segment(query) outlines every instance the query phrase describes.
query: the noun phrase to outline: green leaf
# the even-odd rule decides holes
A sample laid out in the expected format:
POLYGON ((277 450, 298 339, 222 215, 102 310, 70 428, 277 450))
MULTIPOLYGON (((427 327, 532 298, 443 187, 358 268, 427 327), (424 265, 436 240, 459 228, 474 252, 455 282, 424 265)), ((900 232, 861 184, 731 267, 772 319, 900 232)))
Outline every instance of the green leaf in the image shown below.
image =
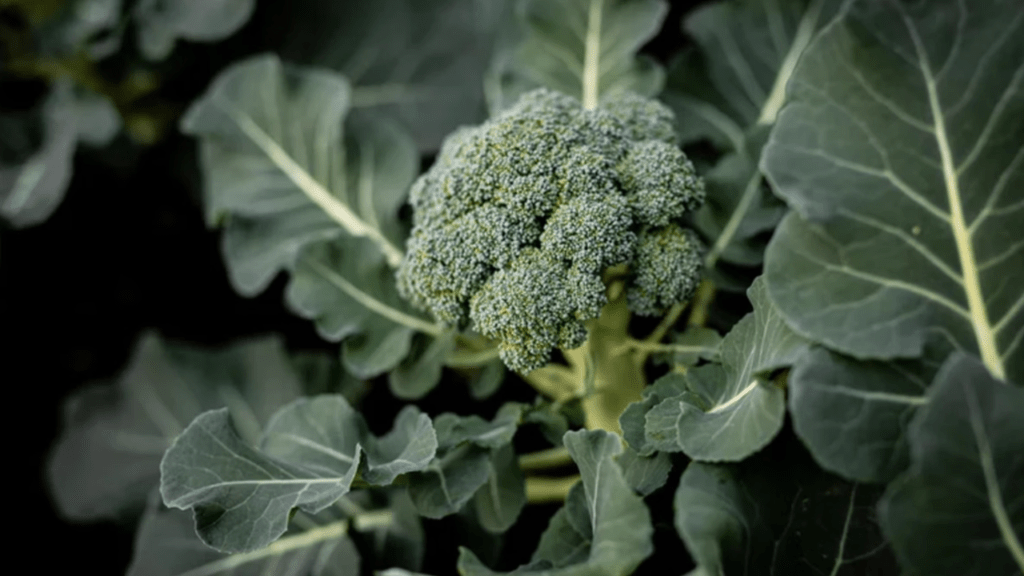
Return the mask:
POLYGON ((525 38, 507 55, 497 61, 499 83, 497 100, 511 105, 521 93, 541 85, 577 98, 588 108, 595 108, 600 100, 629 91, 652 97, 660 91, 665 75, 659 64, 649 57, 637 57, 637 50, 658 32, 669 7, 661 0, 524 0, 519 5, 519 16, 525 29, 525 38))
POLYGON ((662 401, 647 412, 645 419, 645 440, 657 450, 686 453, 692 459, 717 461, 743 459, 765 446, 781 428, 784 419, 785 403, 783 391, 769 380, 769 372, 792 364, 807 347, 807 342, 788 328, 767 298, 764 282, 759 277, 747 293, 755 310, 738 322, 722 341, 721 354, 722 364, 703 366, 688 371, 685 377, 687 392, 662 401))
POLYGON ((194 510, 198 534, 209 545, 224 552, 247 552, 268 546, 286 531, 291 510, 297 507, 311 514, 319 512, 347 493, 358 471, 365 482, 380 485, 390 484, 398 475, 424 468, 433 458, 437 443, 428 417, 409 405, 398 414, 393 431, 380 438, 371 436, 363 419, 341 396, 331 395, 296 401, 278 411, 268 425, 258 450, 238 437, 227 410, 209 411, 197 417, 167 451, 161 463, 161 492, 166 506, 194 510), (366 462, 360 463, 364 451, 366 462))
POLYGON ((414 314, 395 289, 392 268, 402 257, 399 247, 405 234, 397 214, 418 168, 418 156, 411 140, 396 125, 362 114, 347 116, 352 93, 347 79, 329 70, 284 66, 272 55, 263 55, 238 63, 221 73, 203 98, 194 103, 181 122, 183 131, 200 137, 205 180, 207 212, 211 222, 227 219, 222 245, 232 283, 241 294, 251 296, 263 291, 278 272, 287 268, 293 274, 287 295, 288 303, 299 315, 316 320, 320 334, 330 340, 343 340, 344 363, 359 378, 370 378, 394 368, 408 354, 413 330, 436 336, 441 334, 440 328, 414 314))
POLYGON ((929 403, 918 412, 910 426, 910 470, 891 484, 879 507, 882 526, 906 569, 916 573, 970 575, 1009 574, 1024 570, 1024 489, 1024 389, 994 380, 979 359, 955 352, 944 364, 928 393, 929 403))
MULTIPOLYGON (((696 41, 699 51, 689 50, 679 55, 670 67, 665 90, 660 96, 676 113, 682 144, 707 138, 723 149, 739 152, 747 150, 745 132, 756 124, 770 125, 784 102, 786 88, 794 67, 816 32, 834 17, 846 0, 725 0, 704 5, 687 16, 682 28, 696 41)), ((750 149, 751 157, 756 157, 756 149, 750 149)))
MULTIPOLYGON (((650 514, 640 497, 633 493, 614 458, 623 452, 619 436, 602 430, 567 432, 564 438, 565 445, 580 471, 582 481, 570 490, 565 506, 554 515, 529 563, 510 573, 534 576, 570 576, 577 575, 628 576, 653 550, 651 539, 653 531, 650 514)), ((469 549, 460 548, 459 571, 464 576, 490 576, 498 573, 486 568, 469 549)))
POLYGON ((449 451, 440 458, 434 458, 424 469, 409 476, 409 494, 419 513, 424 517, 437 519, 459 511, 487 480, 490 471, 488 450, 484 449, 472 444, 464 444, 449 451))
POLYGON ((215 79, 206 94, 193 104, 181 120, 182 131, 200 138, 207 216, 211 223, 228 220, 223 247, 232 283, 240 293, 252 296, 264 290, 277 272, 290 266, 300 248, 314 241, 338 237, 343 234, 371 239, 391 264, 402 258, 395 243, 401 241, 395 222, 397 211, 418 168, 417 154, 406 136, 393 125, 357 118, 345 123, 351 102, 351 89, 348 80, 330 70, 285 66, 273 55, 260 55, 232 65, 215 79))
POLYGON ((719 287, 728 288, 731 284, 716 266, 719 262, 740 266, 757 266, 761 264, 766 243, 765 233, 774 229, 786 210, 766 188, 757 164, 767 133, 784 101, 785 89, 795 65, 818 29, 831 19, 841 7, 843 0, 728 0, 705 5, 687 16, 683 29, 697 42, 699 50, 687 50, 674 61, 669 71, 666 89, 661 97, 675 112, 681 141, 685 144, 706 138, 729 153, 706 175, 707 200, 695 216, 695 225, 709 245, 704 265, 719 287))
POLYGON ((469 0, 376 0, 372 2, 324 2, 320 0, 295 0, 275 31, 280 34, 280 54, 289 61, 330 68, 347 76, 353 84, 352 103, 354 107, 396 120, 413 135, 418 148, 425 152, 436 151, 444 138, 459 126, 479 123, 485 116, 482 77, 492 55, 494 31, 499 22, 497 7, 504 2, 469 0))
POLYGON ((669 373, 654 382, 642 390, 642 400, 628 405, 619 420, 623 432, 623 436, 630 446, 641 455, 648 456, 655 452, 655 447, 646 437, 645 430, 647 413, 665 400, 689 393, 685 378, 680 373, 669 373))
POLYGON ((917 411, 927 404, 926 391, 948 350, 932 352, 927 359, 883 362, 875 361, 857 361, 816 346, 797 361, 788 378, 789 408, 795 431, 821 466, 848 479, 863 482, 887 482, 906 469, 908 462, 907 427, 917 411))
POLYGON ((165 450, 195 416, 211 408, 227 406, 244 438, 255 441, 275 410, 304 394, 306 380, 296 375, 280 338, 270 337, 242 342, 219 351, 199 349, 164 342, 152 332, 139 338, 129 362, 115 384, 89 387, 71 396, 66 402, 63 432, 53 450, 46 475, 57 505, 63 515, 76 520, 122 517, 141 511, 150 492, 159 484, 160 460, 165 450))
POLYGON ((796 576, 830 574, 837 576, 854 576, 864 574, 899 574, 898 568, 874 518, 874 505, 880 488, 846 483, 821 471, 803 454, 778 453, 767 456, 760 455, 737 466, 694 462, 684 471, 674 497, 675 526, 688 551, 698 566, 693 575, 738 575, 783 574, 796 576))
POLYGON ((455 332, 449 331, 436 338, 420 335, 413 338, 413 352, 389 373, 388 380, 390 390, 395 397, 406 400, 413 400, 421 398, 432 390, 440 381, 446 357, 455 347, 455 332))
POLYGON ((11 118, 0 118, 0 126, 4 129, 6 141, 0 159, 0 217, 13 226, 20 228, 36 225, 46 220, 62 202, 72 176, 72 160, 79 140, 94 145, 106 145, 116 134, 120 126, 120 118, 110 102, 101 96, 81 90, 76 91, 68 81, 61 81, 56 83, 38 109, 23 115, 10 114, 11 118), (41 132, 41 141, 36 142, 34 136, 41 132))
POLYGON ((441 329, 416 315, 407 302, 398 294, 392 270, 368 240, 340 237, 335 240, 308 244, 297 255, 285 296, 290 309, 298 315, 315 321, 318 333, 324 338, 332 341, 343 340, 343 358, 346 368, 359 378, 375 377, 397 366, 410 353, 412 338, 416 331, 441 336, 441 329))
POLYGON ((626 447, 624 451, 618 458, 618 462, 623 471, 624 478, 631 488, 642 496, 646 496, 665 485, 672 468, 672 459, 667 453, 659 452, 649 456, 643 456, 631 447, 626 447))
MULTIPOLYGON (((721 159, 705 176, 707 200, 694 216, 694 226, 708 241, 709 247, 705 257, 705 267, 713 273, 722 274, 715 267, 719 261, 738 266, 755 267, 762 263, 767 233, 772 231, 785 214, 785 205, 770 193, 757 166, 757 162, 768 133, 766 128, 758 128, 747 134, 743 150, 730 153, 721 159)), ((718 281, 715 286, 728 287, 728 282, 718 281)))
POLYGON ((702 360, 717 360, 722 337, 716 330, 700 326, 688 325, 683 332, 670 332, 670 343, 666 345, 656 345, 657 352, 651 356, 657 361, 664 362, 676 367, 680 366, 689 367, 695 366, 702 360))
POLYGON ((858 358, 888 359, 920 356, 928 338, 943 337, 965 352, 978 354, 995 378, 1024 380, 1024 296, 1014 287, 1024 282, 1024 245, 1014 231, 1024 225, 1024 206, 1016 192, 1024 175, 1024 100, 1018 97, 1024 75, 1020 55, 1024 49, 1024 13, 1014 1, 978 0, 954 10, 936 11, 924 4, 858 2, 810 46, 795 70, 787 98, 761 163, 774 188, 796 212, 786 217, 773 237, 765 261, 770 296, 794 330, 833 349, 858 358))
POLYGON ((515 523, 527 502, 525 483, 525 475, 520 467, 513 447, 510 443, 490 450, 487 481, 478 489, 471 502, 479 522, 487 531, 497 534, 507 530, 515 523))
POLYGON ((493 420, 489 422, 475 415, 461 416, 451 413, 440 414, 434 420, 434 427, 437 433, 439 450, 445 450, 467 441, 483 448, 499 448, 510 443, 516 431, 526 406, 519 403, 510 402, 503 405, 496 414, 493 420))
MULTIPOLYGON (((499 409, 491 423, 475 415, 464 416, 448 413, 439 414, 432 423, 436 432, 438 454, 425 469, 409 476, 409 494, 421 515, 431 518, 439 518, 459 511, 490 480, 492 490, 501 487, 500 480, 489 476, 497 471, 494 452, 509 445, 521 420, 525 406, 518 403, 507 403, 499 409)), ((518 465, 513 457, 513 464, 518 470, 518 465)), ((523 482, 519 471, 519 484, 523 482)))
POLYGON ((255 0, 141 0, 134 6, 133 17, 138 29, 137 34, 138 46, 143 55, 150 60, 163 60, 169 56, 178 40, 197 42, 216 42, 233 34, 247 22, 255 9, 255 0))
POLYGON ((136 534, 133 558, 126 576, 235 576, 265 574, 304 576, 359 576, 360 556, 353 542, 347 535, 352 522, 331 509, 311 518, 303 518, 303 528, 293 527, 285 536, 267 548, 246 553, 225 554, 209 548, 197 537, 189 514, 175 510, 160 509, 154 506, 148 509, 136 534))

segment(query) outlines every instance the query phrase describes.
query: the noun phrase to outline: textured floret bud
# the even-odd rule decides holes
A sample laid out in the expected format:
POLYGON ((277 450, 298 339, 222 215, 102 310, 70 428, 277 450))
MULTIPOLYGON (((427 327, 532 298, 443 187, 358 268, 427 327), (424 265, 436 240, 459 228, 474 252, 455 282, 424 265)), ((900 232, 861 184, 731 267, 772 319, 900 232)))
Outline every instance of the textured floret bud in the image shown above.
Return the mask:
MULTIPOLYGON (((686 157, 674 145, 672 112, 657 102, 634 95, 620 96, 598 110, 584 110, 575 99, 544 89, 525 94, 513 107, 479 126, 460 129, 445 141, 434 165, 412 186, 413 228, 404 261, 396 273, 399 290, 411 302, 432 312, 441 323, 462 328, 470 325, 497 343, 502 358, 510 368, 524 373, 548 362, 553 348, 575 349, 587 339, 584 322, 597 317, 607 301, 602 273, 619 264, 629 271, 640 310, 649 312, 685 290, 645 266, 663 266, 672 256, 647 249, 640 255, 641 239, 657 236, 662 228, 676 230, 683 215, 703 201, 703 186, 686 157)), ((694 249, 691 243, 667 243, 663 249, 694 249)))
POLYGON ((627 299, 630 310, 639 315, 648 316, 663 314, 669 307, 690 298, 700 280, 703 246, 695 232, 673 225, 640 234, 633 263, 634 274, 627 289, 627 299))

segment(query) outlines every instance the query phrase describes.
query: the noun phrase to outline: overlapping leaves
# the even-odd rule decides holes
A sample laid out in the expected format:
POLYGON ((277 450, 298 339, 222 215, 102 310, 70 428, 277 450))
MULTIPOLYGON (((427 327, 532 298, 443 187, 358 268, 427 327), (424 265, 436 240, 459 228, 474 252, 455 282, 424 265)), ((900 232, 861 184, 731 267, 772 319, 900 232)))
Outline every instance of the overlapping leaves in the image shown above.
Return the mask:
POLYGON ((685 453, 693 459, 714 461, 743 459, 767 444, 781 428, 785 411, 784 392, 770 379, 772 371, 791 365, 807 347, 807 342, 790 330, 775 311, 767 297, 763 281, 758 279, 747 293, 755 310, 739 322, 723 340, 720 348, 721 364, 711 364, 688 370, 685 375, 673 374, 664 377, 644 393, 644 401, 631 405, 622 418, 626 438, 642 455, 655 450, 685 453), (639 434, 641 418, 643 433, 642 442, 639 434))
POLYGON ((874 511, 874 505, 881 490, 877 487, 852 484, 820 471, 801 450, 771 449, 773 454, 760 454, 738 465, 692 463, 682 475, 674 497, 675 526, 697 567, 689 576, 732 575, 801 575, 832 574, 837 576, 898 573, 895 559, 886 545, 874 511))
POLYGON ((664 81, 664 71, 654 60, 637 54, 640 47, 656 34, 667 11, 667 4, 661 0, 522 0, 515 6, 523 27, 522 37, 496 56, 494 75, 498 85, 490 101, 492 109, 499 110, 515 102, 519 95, 532 88, 543 86, 578 98, 587 107, 595 107, 601 99, 627 91, 653 96, 660 90, 664 81))
POLYGON ((915 417, 909 431, 910 469, 891 484, 880 506, 882 526, 905 567, 916 572, 955 575, 1007 574, 1024 570, 1024 452, 1024 389, 995 380, 977 358, 955 352, 941 368, 928 394, 928 403, 915 417))
MULTIPOLYGON (((580 575, 627 576, 653 551, 651 536, 653 531, 649 512, 641 499, 629 487, 615 458, 623 450, 618 436, 604 431, 578 431, 567 433, 564 438, 565 445, 580 470, 582 482, 575 485, 568 494, 565 505, 551 519, 529 563, 508 574, 539 576, 567 576, 580 575)), ((459 573, 469 576, 492 576, 499 573, 489 569, 468 549, 462 547, 459 560, 459 573)))
MULTIPOLYGON (((240 435, 254 441, 275 410, 306 393, 335 389, 339 374, 319 369, 320 376, 299 378, 278 338, 267 338, 241 343, 217 352, 166 344, 153 333, 140 338, 129 364, 115 385, 99 385, 85 389, 68 399, 65 411, 65 428, 52 454, 47 474, 58 506, 65 516, 81 520, 108 517, 124 517, 142 509, 149 494, 159 484, 159 465, 163 453, 194 417, 205 410, 225 406, 233 413, 240 435)), ((307 359, 327 368, 322 357, 307 359)))
POLYGON ((321 335, 332 340, 345 339, 346 365, 361 377, 375 376, 396 366, 407 355, 415 329, 438 337, 440 329, 413 314, 395 290, 391 269, 402 257, 403 228, 398 224, 398 210, 419 165, 414 143, 395 124, 363 115, 348 117, 352 93, 347 79, 326 69, 298 68, 281 64, 275 56, 263 55, 231 66, 216 79, 206 95, 195 103, 183 119, 182 129, 201 138, 208 218, 213 222, 226 220, 223 247, 233 285, 243 294, 252 295, 264 290, 276 273, 288 269, 293 277, 287 293, 290 306, 300 314, 316 320, 321 335))
POLYGON ((386 508, 376 509, 377 503, 364 491, 350 493, 344 500, 316 515, 296 514, 287 533, 270 547, 248 553, 226 554, 209 548, 196 536, 191 515, 183 511, 162 509, 155 505, 147 509, 137 533, 132 561, 127 576, 253 576, 272 573, 276 576, 356 576, 363 564, 419 568, 424 553, 424 537, 419 518, 403 491, 393 490, 386 495, 386 508), (362 538, 358 550, 352 537, 356 533, 369 537, 362 538), (372 541, 372 546, 366 546, 366 540, 372 541))
POLYGON ((706 175, 708 199, 695 218, 695 225, 708 241, 705 263, 711 277, 721 289, 742 290, 750 280, 736 279, 719 262, 735 266, 759 266, 762 262, 767 233, 774 229, 785 210, 767 189, 757 165, 767 133, 785 99, 785 89, 796 63, 817 31, 842 8, 843 0, 727 0, 705 5, 688 15, 683 27, 700 48, 685 51, 675 59, 669 71, 666 89, 660 97, 675 110, 680 138, 684 144, 707 139, 727 153, 706 175))
POLYGON ((429 418, 410 405, 398 414, 392 431, 380 438, 370 434, 363 418, 339 395, 326 395, 296 401, 277 412, 267 426, 257 448, 238 436, 227 409, 209 411, 196 418, 167 451, 161 463, 161 493, 167 506, 194 510, 198 535, 210 546, 225 552, 247 552, 268 546, 287 531, 289 515, 295 507, 315 515, 348 493, 356 476, 373 485, 390 485, 398 475, 425 468, 435 454, 438 442, 429 418))

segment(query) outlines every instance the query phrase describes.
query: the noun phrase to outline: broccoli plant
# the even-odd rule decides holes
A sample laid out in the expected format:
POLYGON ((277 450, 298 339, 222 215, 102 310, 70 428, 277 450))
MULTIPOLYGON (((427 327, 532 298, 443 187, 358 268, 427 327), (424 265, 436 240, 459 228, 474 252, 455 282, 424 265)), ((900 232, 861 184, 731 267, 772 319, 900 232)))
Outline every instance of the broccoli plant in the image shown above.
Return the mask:
MULTIPOLYGON (((73 395, 47 472, 55 503, 70 519, 139 519, 130 576, 245 574, 526 576, 1024 574, 1024 241, 1024 10, 1018 0, 720 0, 673 4, 663 0, 397 0, 367 3, 297 1, 251 17, 267 26, 266 41, 220 70, 178 117, 180 133, 196 146, 206 224, 218 230, 228 281, 244 298, 280 290, 288 310, 312 323, 324 344, 319 352, 300 351, 283 336, 261 336, 210 350, 144 333, 118 381, 73 395)), ((254 2, 138 1, 131 12, 144 58, 168 57, 177 41, 214 41, 249 19, 254 2)), ((47 167, 33 160, 9 181, 3 206, 27 202, 47 167)))

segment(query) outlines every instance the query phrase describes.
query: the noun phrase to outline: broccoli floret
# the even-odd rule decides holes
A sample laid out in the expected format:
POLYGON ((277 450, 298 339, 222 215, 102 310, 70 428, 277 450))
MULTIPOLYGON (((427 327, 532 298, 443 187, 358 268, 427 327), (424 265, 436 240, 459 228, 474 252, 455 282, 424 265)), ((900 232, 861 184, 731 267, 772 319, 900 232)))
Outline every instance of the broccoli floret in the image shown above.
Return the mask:
POLYGON ((662 314, 675 303, 687 300, 696 289, 702 264, 702 243, 693 231, 671 224, 662 228, 652 230, 640 235, 632 265, 634 272, 627 289, 627 297, 630 310, 638 315, 649 316, 662 314))
POLYGON ((629 302, 636 313, 652 313, 688 296, 699 275, 700 244, 680 227, 682 217, 704 202, 703 183, 684 154, 674 146, 673 114, 659 102, 627 94, 594 110, 584 110, 575 99, 542 88, 525 94, 511 109, 477 127, 460 129, 445 141, 434 165, 414 184, 409 197, 415 215, 406 255, 396 275, 401 294, 448 326, 472 327, 498 342, 502 359, 510 368, 524 373, 546 364, 554 347, 572 349, 586 341, 585 321, 596 318, 607 301, 602 273, 621 264, 629 271, 629 302), (662 243, 650 239, 672 237, 662 243))

